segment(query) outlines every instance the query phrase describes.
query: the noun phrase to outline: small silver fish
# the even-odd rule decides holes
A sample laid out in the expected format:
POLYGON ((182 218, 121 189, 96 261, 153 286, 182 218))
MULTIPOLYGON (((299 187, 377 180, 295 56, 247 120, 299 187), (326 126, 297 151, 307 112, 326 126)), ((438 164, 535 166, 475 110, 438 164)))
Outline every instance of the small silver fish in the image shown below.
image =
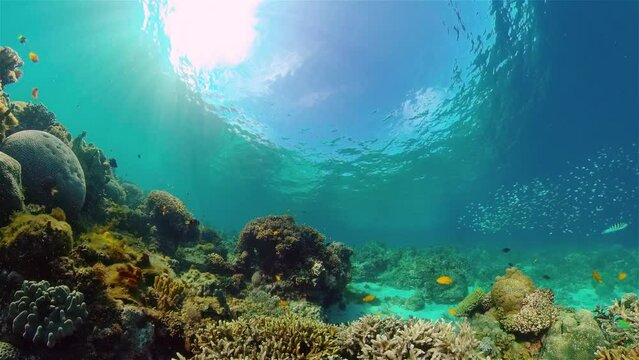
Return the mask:
POLYGON ((603 231, 601 234, 607 234, 619 231, 624 229, 629 225, 626 223, 616 223, 611 226, 603 231))

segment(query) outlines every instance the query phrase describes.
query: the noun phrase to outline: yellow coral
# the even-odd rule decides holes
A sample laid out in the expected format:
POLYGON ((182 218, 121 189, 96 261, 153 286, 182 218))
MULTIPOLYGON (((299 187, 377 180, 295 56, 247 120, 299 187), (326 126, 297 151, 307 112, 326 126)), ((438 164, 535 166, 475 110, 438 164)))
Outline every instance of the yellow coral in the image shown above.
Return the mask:
POLYGON ((531 279, 515 267, 506 270, 505 276, 496 276, 496 280, 491 290, 491 298, 492 302, 500 311, 504 315, 510 315, 515 314, 520 310, 524 298, 535 290, 535 286, 531 279))
POLYGON ((163 311, 175 310, 179 308, 187 293, 187 289, 183 281, 179 279, 174 279, 163 273, 162 275, 156 276, 154 281, 153 288, 156 301, 156 308, 163 311))

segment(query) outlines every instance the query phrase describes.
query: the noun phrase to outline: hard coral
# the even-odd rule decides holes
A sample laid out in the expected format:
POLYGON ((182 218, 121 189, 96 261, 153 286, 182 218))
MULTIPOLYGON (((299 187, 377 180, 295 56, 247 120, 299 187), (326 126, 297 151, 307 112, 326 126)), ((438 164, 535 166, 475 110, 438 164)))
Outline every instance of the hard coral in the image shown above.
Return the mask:
POLYGON ((5 154, 0 152, 0 205, 0 226, 5 225, 13 213, 24 209, 21 178, 21 166, 15 159, 5 154))
POLYGON ((639 359, 639 344, 629 348, 623 347, 618 347, 611 349, 599 349, 595 354, 595 360, 634 360, 639 359))
POLYGON ((591 312, 583 309, 575 312, 565 312, 560 315, 559 319, 550 329, 544 339, 541 357, 542 360, 558 360, 562 359, 583 360, 588 360, 593 359, 593 355, 599 346, 603 346, 605 342, 603 334, 593 316, 591 312))
POLYGON ((612 305, 603 309, 597 305, 595 312, 595 316, 606 339, 610 343, 617 346, 627 346, 639 343, 639 299, 636 294, 630 293, 623 296, 621 300, 615 299, 612 305), (620 322, 625 322, 628 326, 620 326, 620 322))
POLYGON ((22 213, 13 217, 11 223, 1 230, 2 236, 0 243, 0 258, 5 265, 26 275, 42 275, 48 273, 48 263, 59 257, 67 255, 70 251, 73 243, 72 232, 70 225, 49 215, 34 215, 22 213))
POLYGON ((79 214, 85 201, 86 187, 84 173, 80 164, 75 155, 62 141, 50 134, 42 131, 26 130, 14 134, 6 138, 0 146, 0 150, 18 161, 22 167, 22 180, 25 192, 26 202, 43 205, 50 208, 59 207, 63 209, 68 216, 73 217, 79 214))
POLYGON ((521 308, 524 298, 535 290, 535 286, 531 279, 516 268, 508 268, 504 276, 497 276, 494 284, 490 292, 492 304, 505 315, 512 315, 517 313, 521 308))
POLYGON ((329 304, 340 300, 343 291, 350 277, 350 257, 353 251, 339 243, 324 244, 324 236, 311 227, 296 224, 291 216, 270 216, 256 219, 247 224, 240 234, 236 249, 236 268, 249 277, 259 270, 274 287, 277 292, 293 298, 304 298, 324 304, 329 304))
POLYGON ((455 315, 460 317, 469 315, 475 310, 480 307, 484 298, 485 294, 482 288, 476 288, 469 294, 459 303, 455 309, 455 315))
POLYGON ((195 239, 199 231, 198 224, 194 219, 193 215, 187 210, 183 202, 169 193, 164 191, 154 190, 149 193, 146 202, 146 208, 150 216, 152 222, 158 229, 161 240, 160 246, 162 250, 170 253, 174 252, 178 244, 195 239))
POLYGON ((187 294, 187 288, 184 283, 179 279, 170 278, 167 274, 163 274, 156 277, 153 285, 152 292, 156 302, 156 308, 161 311, 178 310, 187 294))
POLYGON ((13 360, 20 359, 20 353, 17 347, 16 347, 10 343, 2 341, 0 341, 0 360, 13 360))
POLYGON ((511 315, 506 315, 502 322, 507 331, 514 333, 532 335, 536 336, 543 331, 551 327, 557 318, 558 313, 553 304, 554 299, 554 295, 551 290, 545 289, 538 289, 525 297, 522 301, 522 305, 518 313, 511 315))
POLYGON ((72 140, 72 149, 79 161, 86 179, 86 197, 85 208, 98 207, 101 199, 106 196, 106 186, 114 177, 110 163, 102 151, 93 144, 87 144, 85 140, 86 136, 86 132, 84 132, 72 140))
POLYGON ((12 328, 14 333, 19 334, 37 344, 45 344, 50 348, 54 346, 63 338, 72 334, 87 318, 88 314, 83 294, 79 292, 70 290, 67 286, 52 286, 46 281, 35 282, 31 281, 24 281, 22 289, 15 292, 13 296, 14 301, 9 305, 8 313, 13 319, 12 328))
POLYGON ((24 65, 24 63, 17 53, 17 52, 12 49, 8 47, 0 47, 0 87, 2 87, 15 82, 19 79, 23 72, 18 68, 24 65))
POLYGON ((71 135, 65 127, 56 120, 55 114, 49 111, 45 105, 17 101, 13 103, 14 107, 13 113, 19 121, 19 125, 7 131, 7 136, 24 130, 36 130, 48 132, 59 139, 68 146, 70 147, 71 135))

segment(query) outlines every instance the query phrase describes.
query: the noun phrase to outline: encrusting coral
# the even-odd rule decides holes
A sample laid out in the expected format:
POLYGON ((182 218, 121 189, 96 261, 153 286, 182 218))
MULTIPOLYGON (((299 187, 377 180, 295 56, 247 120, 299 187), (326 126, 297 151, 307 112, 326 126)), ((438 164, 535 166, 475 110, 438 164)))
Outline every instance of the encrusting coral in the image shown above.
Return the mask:
POLYGON ((70 290, 67 286, 52 286, 46 281, 24 281, 22 289, 15 292, 13 296, 14 301, 10 303, 8 312, 12 319, 12 331, 35 343, 44 344, 50 348, 54 346, 63 338, 70 335, 81 325, 88 315, 86 304, 82 293, 70 290))
POLYGON ((293 298, 305 298, 325 305, 339 301, 350 277, 350 257, 353 251, 339 243, 325 244, 323 235, 311 227, 296 224, 291 216, 269 216, 253 220, 244 227, 240 234, 236 249, 236 269, 251 278, 256 272, 260 272, 277 293, 286 295, 293 298))
POLYGON ((13 113, 19 121, 18 125, 7 132, 8 135, 25 130, 38 130, 47 132, 55 136, 68 146, 70 147, 71 135, 65 127, 56 120, 55 114, 49 111, 45 105, 17 101, 13 103, 14 107, 13 113))
POLYGON ((82 208, 85 200, 86 188, 84 173, 76 156, 61 140, 46 132, 34 130, 26 130, 14 134, 6 138, 0 146, 0 150, 18 161, 22 168, 22 180, 26 202, 43 205, 49 208, 60 207, 71 217, 77 216, 82 208))
POLYGON ((158 190, 154 190, 149 193, 146 202, 146 208, 151 218, 152 223, 157 227, 160 237, 160 247, 164 252, 173 253, 179 243, 195 240, 199 231, 197 222, 181 200, 167 192, 158 190))
POLYGON ((2 237, 0 241, 0 258, 3 265, 26 275, 47 275, 49 271, 49 263, 59 257, 67 255, 71 250, 73 243, 73 234, 69 224, 46 214, 34 215, 26 213, 19 213, 13 217, 11 223, 0 230, 2 237))
POLYGON ((531 279, 516 268, 508 268, 504 276, 497 276, 490 293, 490 298, 493 305, 504 315, 514 315, 521 309, 524 298, 535 290, 535 286, 531 279))
POLYGON ((1 152, 0 153, 0 226, 6 225, 7 222, 13 213, 24 209, 21 179, 21 166, 15 159, 1 152))

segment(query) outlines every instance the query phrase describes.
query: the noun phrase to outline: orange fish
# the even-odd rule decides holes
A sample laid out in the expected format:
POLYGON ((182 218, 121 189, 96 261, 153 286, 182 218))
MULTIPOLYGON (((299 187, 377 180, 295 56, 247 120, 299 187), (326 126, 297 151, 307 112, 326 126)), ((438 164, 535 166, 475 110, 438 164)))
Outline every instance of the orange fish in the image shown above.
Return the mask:
POLYGON ((448 285, 452 283, 453 281, 453 279, 451 277, 447 276, 442 276, 438 278, 437 277, 436 282, 439 284, 444 285, 448 285))
POLYGON ((367 295, 362 298, 362 301, 366 303, 374 301, 377 298, 373 295, 367 295))
POLYGON ((37 100, 38 98, 38 93, 39 91, 37 87, 34 87, 31 92, 32 97, 37 100))
POLYGON ((453 308, 449 308, 448 311, 449 314, 455 316, 456 314, 456 310, 453 308))
POLYGON ((593 279, 596 280, 599 284, 603 283, 603 280, 600 275, 597 271, 593 270, 592 275, 593 279))
POLYGON ((622 281, 626 279, 627 278, 627 274, 624 272, 620 272, 617 276, 618 279, 622 281))
POLYGON ((38 63, 39 62, 39 58, 38 55, 33 52, 30 52, 29 55, 30 60, 34 63, 38 63))
POLYGON ((279 235, 280 232, 276 230, 275 229, 272 233, 273 236, 275 236, 279 235))
POLYGON ((283 308, 289 307, 288 306, 288 302, 285 300, 281 299, 280 301, 279 299, 279 306, 283 308))

